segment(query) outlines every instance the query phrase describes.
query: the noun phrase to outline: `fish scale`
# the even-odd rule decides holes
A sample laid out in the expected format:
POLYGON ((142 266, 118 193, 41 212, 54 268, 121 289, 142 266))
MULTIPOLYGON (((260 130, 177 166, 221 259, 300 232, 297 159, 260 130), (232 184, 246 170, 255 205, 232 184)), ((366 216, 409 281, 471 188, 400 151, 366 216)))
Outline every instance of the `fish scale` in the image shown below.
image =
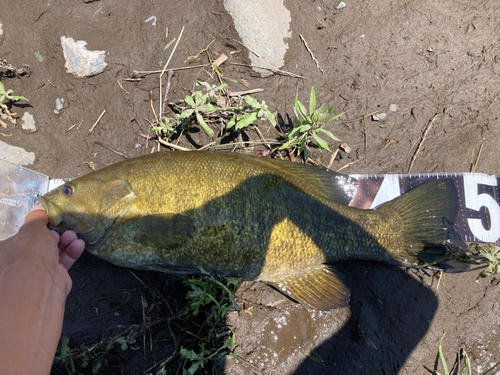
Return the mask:
POLYGON ((88 174, 50 192, 40 199, 55 229, 61 232, 68 229, 74 230, 86 243, 88 251, 119 266, 176 273, 197 273, 199 265, 209 272, 267 282, 295 300, 317 309, 329 309, 347 305, 350 295, 345 274, 327 263, 339 260, 378 260, 389 264, 415 267, 429 265, 418 257, 423 253, 442 254, 431 266, 445 265, 450 270, 450 260, 462 257, 459 243, 451 256, 449 242, 454 233, 453 226, 443 224, 455 217, 457 208, 454 204, 456 191, 451 181, 425 184, 374 210, 361 210, 344 205, 346 177, 321 168, 231 153, 213 152, 166 152, 130 159, 88 174))

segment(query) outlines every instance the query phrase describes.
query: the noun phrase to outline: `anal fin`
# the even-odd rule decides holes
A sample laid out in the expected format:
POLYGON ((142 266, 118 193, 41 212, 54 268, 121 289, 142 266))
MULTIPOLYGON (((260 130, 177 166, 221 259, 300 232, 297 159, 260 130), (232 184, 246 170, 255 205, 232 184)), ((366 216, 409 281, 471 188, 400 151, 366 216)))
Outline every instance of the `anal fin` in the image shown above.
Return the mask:
POLYGON ((314 309, 323 310, 329 310, 348 306, 350 295, 350 291, 348 287, 347 275, 332 266, 321 264, 316 268, 306 273, 299 277, 277 282, 266 282, 276 288, 281 292, 292 299, 314 309))

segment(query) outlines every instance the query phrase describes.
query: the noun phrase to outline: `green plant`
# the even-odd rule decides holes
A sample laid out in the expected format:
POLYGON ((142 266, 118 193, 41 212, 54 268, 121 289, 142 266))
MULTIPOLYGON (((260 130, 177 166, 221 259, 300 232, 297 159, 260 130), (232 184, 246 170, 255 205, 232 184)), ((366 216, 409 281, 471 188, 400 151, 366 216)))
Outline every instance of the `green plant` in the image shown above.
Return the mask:
MULTIPOLYGON (((441 361, 443 365, 444 375, 449 375, 450 373, 448 369, 446 361, 443 353, 442 342, 446 333, 447 332, 444 332, 440 340, 438 349, 438 353, 441 361)), ((464 359, 464 373, 467 375, 471 375, 472 371, 471 372, 471 367, 470 360, 465 350, 461 349, 462 358, 464 359)), ((437 373, 437 371, 434 372, 437 373)))
MULTIPOLYGON (((184 119, 190 118, 193 113, 195 114, 198 123, 205 131, 211 138, 214 134, 213 131, 206 123, 203 114, 217 110, 211 102, 215 91, 215 89, 204 94, 200 91, 195 91, 192 96, 187 95, 184 100, 189 107, 183 110, 176 118, 177 121, 184 119)), ((227 86, 225 83, 216 89, 221 90, 227 86)))
POLYGON ((303 155, 304 160, 308 160, 309 154, 307 146, 311 138, 314 139, 321 154, 324 149, 332 152, 329 147, 327 141, 320 137, 319 132, 322 132, 335 141, 342 141, 329 131, 324 129, 325 125, 340 118, 344 113, 329 118, 333 110, 332 106, 325 111, 325 104, 323 103, 320 108, 316 108, 316 98, 314 88, 311 86, 309 115, 304 105, 295 97, 295 108, 301 119, 295 118, 294 121, 295 127, 289 132, 285 134, 286 142, 279 148, 279 150, 292 148, 295 152, 296 149, 298 155, 303 155))
POLYGON ((175 127, 170 126, 171 119, 167 118, 164 118, 159 124, 151 129, 153 131, 157 131, 161 133, 163 135, 167 135, 169 132, 176 133, 175 127))
POLYGON ((224 341, 223 345, 218 348, 214 350, 209 350, 205 349, 205 343, 200 343, 200 352, 198 353, 193 350, 188 350, 182 347, 181 347, 180 351, 180 355, 185 358, 191 361, 191 366, 187 369, 187 373, 191 375, 195 374, 199 369, 203 368, 206 362, 211 360, 218 355, 225 349, 230 349, 236 340, 234 335, 229 332, 223 334, 230 334, 230 337, 224 341))
POLYGON ((1 120, 1 119, 10 121, 14 124, 16 124, 16 119, 13 117, 17 114, 10 111, 10 102, 15 102, 21 100, 28 100, 23 96, 16 96, 10 95, 14 92, 11 90, 5 91, 4 85, 0 82, 0 125, 3 127, 7 127, 7 124, 1 120))
POLYGON ((78 347, 71 348, 69 345, 70 338, 66 336, 61 338, 61 347, 56 352, 55 359, 59 361, 62 365, 71 370, 73 374, 78 375, 83 374, 79 370, 86 369, 92 363, 92 374, 98 374, 103 366, 107 364, 107 356, 110 350, 114 348, 115 344, 119 345, 122 350, 127 350, 131 345, 136 343, 136 337, 141 331, 130 326, 126 335, 121 332, 122 335, 118 334, 109 338, 102 337, 100 341, 92 344, 82 344, 78 347))
POLYGON ((196 86, 202 86, 205 92, 198 90, 189 95, 185 96, 184 102, 188 107, 181 107, 181 112, 173 119, 166 118, 151 129, 157 131, 167 138, 169 132, 176 132, 175 128, 194 116, 197 122, 211 138, 214 133, 207 123, 211 118, 220 120, 224 125, 224 130, 242 130, 253 124, 258 120, 265 119, 269 120, 272 125, 276 127, 276 122, 275 115, 269 111, 265 101, 259 102, 255 99, 249 96, 244 97, 246 104, 242 105, 242 100, 234 97, 227 99, 230 105, 226 105, 226 100, 219 93, 226 88, 228 84, 222 84, 218 86, 207 83, 197 81, 196 86))
POLYGON ((206 363, 210 361, 216 364, 221 362, 221 356, 227 352, 232 346, 236 339, 226 327, 223 319, 227 313, 235 308, 239 311, 239 308, 232 298, 233 292, 240 283, 241 279, 233 278, 225 278, 220 281, 213 275, 212 275, 199 266, 201 276, 193 276, 184 282, 190 289, 187 296, 188 301, 188 305, 182 315, 188 318, 192 316, 197 316, 202 310, 207 316, 204 325, 208 327, 208 332, 199 340, 197 350, 193 350, 182 347, 180 349, 181 356, 191 361, 191 365, 187 370, 187 374, 193 374, 198 370, 204 367, 206 363), (222 343, 220 341, 226 338, 222 343))
POLYGON ((484 245, 477 247, 481 255, 487 263, 486 269, 485 269, 479 274, 478 279, 483 278, 491 274, 495 275, 499 273, 500 252, 500 248, 496 248, 493 244, 488 244, 490 252, 484 250, 484 245))
POLYGON ((245 100, 248 105, 244 107, 240 105, 234 109, 234 114, 231 119, 227 124, 226 128, 230 129, 234 127, 237 130, 243 129, 254 123, 255 121, 260 119, 265 118, 274 126, 276 126, 276 120, 274 114, 268 110, 265 100, 260 103, 254 98, 249 96, 245 96, 245 100))

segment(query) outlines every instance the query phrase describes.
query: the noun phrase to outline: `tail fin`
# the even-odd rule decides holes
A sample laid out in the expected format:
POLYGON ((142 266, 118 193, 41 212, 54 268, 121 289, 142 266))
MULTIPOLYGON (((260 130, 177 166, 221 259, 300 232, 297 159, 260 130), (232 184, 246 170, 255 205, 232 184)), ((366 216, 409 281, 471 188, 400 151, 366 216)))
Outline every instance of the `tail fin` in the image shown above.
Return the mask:
POLYGON ((389 263, 409 267, 425 267, 439 269, 448 272, 460 272, 469 270, 470 266, 466 252, 468 248, 455 230, 453 222, 457 216, 458 208, 458 195, 453 179, 439 179, 418 186, 400 197, 384 204, 377 209, 384 211, 384 216, 392 217, 392 224, 397 225, 400 234, 388 248, 389 263))

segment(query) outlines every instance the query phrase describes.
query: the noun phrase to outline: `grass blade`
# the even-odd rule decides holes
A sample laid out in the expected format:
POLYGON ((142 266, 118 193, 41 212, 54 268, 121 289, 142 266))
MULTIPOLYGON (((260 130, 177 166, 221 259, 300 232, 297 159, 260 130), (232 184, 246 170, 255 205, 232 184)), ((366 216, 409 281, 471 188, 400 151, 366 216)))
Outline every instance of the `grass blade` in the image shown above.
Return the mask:
POLYGON ((441 361, 442 361, 445 375, 449 375, 449 372, 447 366, 442 349, 442 342, 446 332, 444 332, 440 340, 440 343, 438 349, 439 354, 441 361))
POLYGON ((312 115, 316 109, 316 99, 314 87, 311 87, 310 102, 310 112, 309 110, 310 115, 312 115))

